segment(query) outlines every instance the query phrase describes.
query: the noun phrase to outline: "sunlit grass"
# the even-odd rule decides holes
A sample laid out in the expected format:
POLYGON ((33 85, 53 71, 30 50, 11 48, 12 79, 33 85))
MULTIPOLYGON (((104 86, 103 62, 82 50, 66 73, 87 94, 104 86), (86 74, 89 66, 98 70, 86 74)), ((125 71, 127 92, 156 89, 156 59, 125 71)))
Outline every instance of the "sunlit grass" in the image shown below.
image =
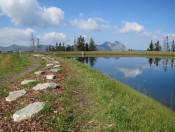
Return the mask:
POLYGON ((27 67, 30 63, 31 61, 29 57, 27 56, 29 55, 24 55, 20 58, 15 54, 8 54, 2 53, 4 54, 0 54, 0 80, 1 80, 5 77, 13 73, 16 73, 27 67))
MULTIPOLYGON (((150 56, 157 57, 175 57, 175 52, 171 52, 155 51, 137 51, 139 52, 133 51, 85 51, 84 54, 84 56, 94 56, 92 57, 97 56, 132 56, 130 57, 134 56, 147 57, 152 57, 150 56)), ((44 54, 49 54, 47 55, 54 54, 60 56, 60 55, 63 56, 70 56, 68 57, 77 56, 82 56, 82 52, 81 51, 71 52, 61 51, 63 52, 47 52, 44 54)))

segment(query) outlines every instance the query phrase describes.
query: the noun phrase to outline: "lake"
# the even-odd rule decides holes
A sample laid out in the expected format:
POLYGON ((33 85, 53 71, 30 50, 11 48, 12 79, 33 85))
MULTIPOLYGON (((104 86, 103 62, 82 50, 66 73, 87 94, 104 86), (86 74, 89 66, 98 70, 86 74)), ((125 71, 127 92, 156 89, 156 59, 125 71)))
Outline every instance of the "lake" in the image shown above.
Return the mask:
POLYGON ((73 59, 75 59, 84 63, 98 70, 112 78, 116 79, 145 94, 160 102, 171 109, 175 111, 175 66, 175 59, 159 58, 146 58, 136 57, 132 58, 128 57, 96 57, 98 58, 92 57, 77 57, 73 59))

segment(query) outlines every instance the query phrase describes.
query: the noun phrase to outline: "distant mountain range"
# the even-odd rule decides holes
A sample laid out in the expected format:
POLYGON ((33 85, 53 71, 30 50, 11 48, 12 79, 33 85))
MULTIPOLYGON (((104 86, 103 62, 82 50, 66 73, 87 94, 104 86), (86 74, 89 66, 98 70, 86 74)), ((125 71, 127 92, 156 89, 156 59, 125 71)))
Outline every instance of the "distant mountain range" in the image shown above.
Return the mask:
MULTIPOLYGON (((119 42, 120 41, 114 41, 116 42, 111 43, 113 42, 105 42, 102 44, 97 46, 98 50, 109 51, 125 51, 126 49, 125 45, 119 42)), ((11 45, 7 47, 4 47, 0 46, 0 51, 15 51, 20 48, 22 52, 27 52, 31 51, 31 47, 27 46, 21 46, 14 44, 11 45)), ((42 47, 41 51, 45 51, 46 49, 46 45, 42 45, 42 47)))
MULTIPOLYGON (((31 51, 31 47, 27 46, 21 46, 14 44, 11 45, 7 47, 4 47, 0 46, 0 51, 15 51, 20 48, 22 52, 27 52, 31 51)), ((42 47, 41 51, 45 51, 46 49, 46 45, 42 45, 42 47)))
POLYGON ((113 42, 104 42, 103 44, 99 45, 98 46, 98 50, 109 51, 125 51, 126 49, 125 45, 119 42, 120 41, 114 41, 116 42, 111 43, 113 42))

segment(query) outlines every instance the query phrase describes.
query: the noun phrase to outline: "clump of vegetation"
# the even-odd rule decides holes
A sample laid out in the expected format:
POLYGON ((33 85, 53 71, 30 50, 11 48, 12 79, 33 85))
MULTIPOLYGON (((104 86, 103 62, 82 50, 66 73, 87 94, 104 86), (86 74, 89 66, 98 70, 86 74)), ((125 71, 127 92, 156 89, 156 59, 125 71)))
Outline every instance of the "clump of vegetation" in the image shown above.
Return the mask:
POLYGON ((39 100, 46 102, 45 103, 43 110, 40 112, 43 114, 47 114, 47 113, 52 111, 52 107, 57 99, 57 97, 58 96, 49 94, 46 94, 39 96, 39 100))
POLYGON ((0 97, 4 97, 8 96, 8 92, 4 86, 0 85, 0 97))
POLYGON ((35 82, 31 82, 27 84, 23 85, 23 87, 28 88, 33 87, 40 83, 39 81, 33 81, 35 82))

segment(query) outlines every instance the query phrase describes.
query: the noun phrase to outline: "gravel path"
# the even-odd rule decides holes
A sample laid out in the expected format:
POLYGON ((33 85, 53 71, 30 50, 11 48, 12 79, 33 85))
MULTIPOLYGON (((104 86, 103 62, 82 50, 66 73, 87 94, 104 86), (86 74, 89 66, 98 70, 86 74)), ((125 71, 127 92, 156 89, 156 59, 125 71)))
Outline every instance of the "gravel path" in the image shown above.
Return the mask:
POLYGON ((39 64, 38 60, 34 59, 36 60, 32 60, 32 64, 25 69, 21 71, 18 73, 12 74, 6 77, 2 80, 1 79, 0 84, 5 86, 16 80, 18 78, 22 77, 27 74, 29 73, 36 68, 39 64))

